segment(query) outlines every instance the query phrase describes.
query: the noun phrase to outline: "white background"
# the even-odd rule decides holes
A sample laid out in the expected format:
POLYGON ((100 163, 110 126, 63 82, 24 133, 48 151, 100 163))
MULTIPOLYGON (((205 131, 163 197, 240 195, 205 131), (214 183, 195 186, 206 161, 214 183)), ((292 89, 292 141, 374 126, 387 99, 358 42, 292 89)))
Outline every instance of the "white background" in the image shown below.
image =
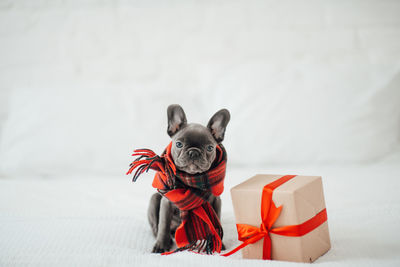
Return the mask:
MULTIPOLYGON (((147 203, 151 193, 151 174, 145 175, 134 185, 126 175, 132 149, 145 147, 161 152, 168 143, 166 112, 168 104, 182 104, 189 122, 206 123, 218 109, 227 108, 232 113, 224 144, 228 152, 228 172, 223 200, 222 222, 225 230, 225 242, 228 248, 237 245, 234 219, 228 189, 258 172, 269 173, 319 175, 323 177, 333 249, 316 262, 327 265, 400 265, 399 246, 400 200, 398 195, 400 166, 400 1, 381 0, 369 1, 346 0, 324 1, 99 1, 68 1, 54 0, 16 1, 0 0, 0 265, 128 266, 193 264, 203 261, 208 265, 242 266, 241 256, 225 259, 183 253, 166 259, 149 253, 154 243, 146 219, 147 203)), ((247 265, 261 265, 265 262, 247 261, 247 265)), ((279 267, 286 263, 273 262, 279 267)))
POLYGON ((136 147, 148 147, 161 152, 169 140, 166 131, 166 107, 172 103, 180 103, 185 110, 189 121, 204 123, 220 108, 229 108, 233 117, 227 130, 225 144, 229 153, 230 164, 323 163, 369 162, 384 159, 400 147, 400 3, 396 1, 116 1, 4 1, 0 3, 0 130, 0 170, 3 175, 23 174, 53 175, 60 172, 86 172, 112 173, 123 172, 129 161, 130 152, 136 147))

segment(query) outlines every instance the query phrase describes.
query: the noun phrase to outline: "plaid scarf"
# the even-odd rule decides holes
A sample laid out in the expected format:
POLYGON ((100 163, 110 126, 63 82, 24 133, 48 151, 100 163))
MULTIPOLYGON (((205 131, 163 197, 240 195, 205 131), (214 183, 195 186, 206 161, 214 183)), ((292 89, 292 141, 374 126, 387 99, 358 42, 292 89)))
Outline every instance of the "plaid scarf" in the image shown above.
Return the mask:
POLYGON ((169 254, 177 251, 186 250, 196 250, 200 252, 204 251, 208 254, 221 251, 223 231, 218 216, 208 201, 207 201, 211 195, 218 196, 224 191, 223 183, 225 175, 227 157, 225 149, 221 144, 216 147, 216 158, 211 167, 207 172, 192 175, 177 169, 172 159, 171 152, 172 141, 164 151, 161 156, 156 155, 152 150, 144 149, 135 150, 132 156, 139 156, 130 164, 130 168, 127 174, 131 174, 134 169, 136 169, 133 179, 134 182, 142 173, 152 169, 157 171, 152 184, 162 195, 166 197, 179 208, 182 221, 181 225, 176 229, 175 238, 178 249, 162 254, 169 254))

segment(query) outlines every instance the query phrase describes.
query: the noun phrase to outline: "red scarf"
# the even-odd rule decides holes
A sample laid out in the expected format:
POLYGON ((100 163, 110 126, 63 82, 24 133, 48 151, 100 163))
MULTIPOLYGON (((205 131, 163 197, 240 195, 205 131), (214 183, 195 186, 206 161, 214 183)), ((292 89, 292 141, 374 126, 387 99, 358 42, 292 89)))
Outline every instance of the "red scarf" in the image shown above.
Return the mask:
POLYGON ((223 192, 223 184, 225 176, 226 164, 227 158, 225 149, 221 144, 216 147, 217 151, 216 158, 210 169, 206 172, 192 175, 177 169, 172 159, 171 152, 172 141, 164 151, 161 156, 156 155, 152 150, 144 149, 135 150, 132 156, 139 156, 136 160, 131 163, 130 168, 127 174, 131 174, 133 170, 137 168, 133 178, 134 182, 144 172, 152 169, 157 171, 152 184, 162 195, 166 197, 179 208, 182 221, 181 225, 176 229, 175 238, 178 249, 162 254, 169 254, 177 251, 186 250, 196 250, 200 252, 204 251, 208 254, 221 251, 223 231, 218 217, 210 203, 207 201, 211 195, 218 196, 223 192))

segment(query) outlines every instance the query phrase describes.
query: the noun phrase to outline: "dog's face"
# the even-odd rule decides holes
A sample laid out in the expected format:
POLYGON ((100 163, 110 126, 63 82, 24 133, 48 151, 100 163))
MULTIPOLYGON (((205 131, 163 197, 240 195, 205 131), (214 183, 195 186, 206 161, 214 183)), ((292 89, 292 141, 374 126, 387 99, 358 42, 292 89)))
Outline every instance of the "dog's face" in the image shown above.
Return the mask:
POLYGON ((214 114, 208 123, 207 127, 199 124, 193 123, 188 124, 186 120, 186 116, 182 108, 178 105, 170 105, 168 108, 168 133, 172 139, 172 146, 171 151, 172 157, 177 168, 182 171, 186 172, 190 174, 201 173, 209 170, 216 157, 216 146, 223 141, 226 127, 230 119, 229 110, 223 109, 214 114))

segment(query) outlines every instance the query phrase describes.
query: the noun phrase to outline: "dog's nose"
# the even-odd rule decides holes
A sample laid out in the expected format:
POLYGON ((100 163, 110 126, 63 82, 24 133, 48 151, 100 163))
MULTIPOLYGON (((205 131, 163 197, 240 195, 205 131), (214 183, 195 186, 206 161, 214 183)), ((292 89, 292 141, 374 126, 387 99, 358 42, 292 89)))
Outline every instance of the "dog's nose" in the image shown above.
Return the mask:
POLYGON ((197 148, 191 148, 188 152, 188 154, 191 159, 195 159, 199 157, 200 155, 200 153, 197 148))

